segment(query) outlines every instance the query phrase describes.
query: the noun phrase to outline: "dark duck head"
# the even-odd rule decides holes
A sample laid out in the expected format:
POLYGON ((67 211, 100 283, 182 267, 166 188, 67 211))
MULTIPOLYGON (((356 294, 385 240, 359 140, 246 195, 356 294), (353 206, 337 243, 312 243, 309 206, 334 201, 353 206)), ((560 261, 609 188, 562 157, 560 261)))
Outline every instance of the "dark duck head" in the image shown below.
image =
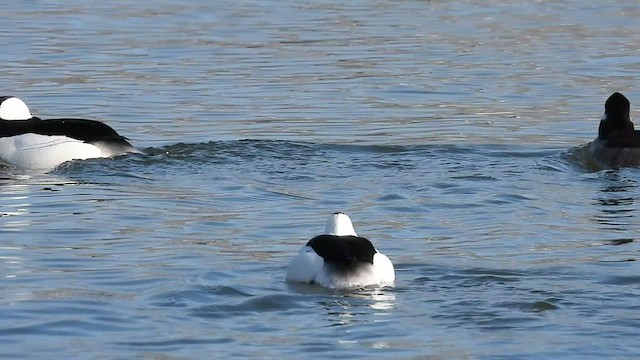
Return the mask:
POLYGON ((630 118, 630 102, 625 96, 618 92, 614 92, 607 100, 605 104, 605 112, 600 122, 598 134, 598 138, 602 140, 607 140, 622 135, 632 133, 634 132, 634 126, 630 118))

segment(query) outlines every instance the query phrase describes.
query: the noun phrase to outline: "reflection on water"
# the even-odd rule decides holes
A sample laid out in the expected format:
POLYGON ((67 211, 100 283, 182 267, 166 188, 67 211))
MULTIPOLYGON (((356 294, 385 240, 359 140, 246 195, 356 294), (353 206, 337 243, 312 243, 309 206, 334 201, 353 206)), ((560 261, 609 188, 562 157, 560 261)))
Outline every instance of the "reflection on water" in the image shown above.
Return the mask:
POLYGON ((366 315, 366 321, 384 321, 384 319, 374 318, 369 317, 369 311, 362 311, 362 307, 368 307, 376 311, 372 313, 375 316, 384 316, 390 314, 386 311, 392 310, 396 305, 396 297, 391 288, 387 289, 361 289, 348 292, 341 291, 337 293, 341 298, 328 302, 323 302, 332 318, 336 318, 336 325, 343 325, 348 324, 354 321, 362 321, 363 319, 356 316, 358 313, 366 315))
POLYGON ((322 297, 317 302, 319 306, 325 309, 330 326, 339 326, 348 325, 361 322, 376 322, 385 321, 384 317, 389 315, 396 305, 396 295, 393 287, 356 289, 350 290, 336 290, 324 288, 313 284, 295 283, 288 283, 287 287, 300 294, 313 297, 322 297), (374 310, 371 312, 367 309, 374 310))
POLYGON ((52 174, 34 172, 32 173, 21 172, 15 173, 13 168, 5 168, 0 166, 0 171, 2 174, 0 178, 0 201, 3 205, 0 209, 0 231, 4 232, 19 231, 27 230, 34 220, 37 221, 39 214, 33 214, 31 210, 33 202, 49 201, 58 202, 58 195, 55 194, 60 186, 71 185, 76 183, 65 178, 52 174), (39 200, 34 200, 35 196, 39 200))
POLYGON ((27 183, 32 179, 32 175, 18 175, 16 176, 3 176, 0 180, 0 200, 2 203, 2 207, 0 210, 0 223, 2 232, 21 231, 27 229, 31 224, 31 218, 29 213, 29 209, 32 202, 30 198, 34 188, 27 183))
POLYGON ((3 271, 3 276, 8 279, 12 279, 12 285, 3 292, 2 300, 10 303, 45 298, 48 291, 35 291, 25 290, 19 285, 23 282, 28 281, 31 276, 37 275, 38 267, 34 262, 35 255, 50 245, 46 242, 51 236, 39 236, 33 231, 34 227, 44 225, 45 229, 54 228, 49 220, 58 216, 55 209, 57 205, 64 202, 57 193, 60 187, 77 184, 75 182, 57 175, 40 172, 26 172, 12 168, 0 167, 2 174, 0 178, 0 202, 2 206, 0 210, 0 236, 3 245, 0 249, 0 267, 3 271))
MULTIPOLYGON (((598 213, 594 215, 594 220, 601 225, 600 229, 610 232, 614 232, 628 234, 629 229, 638 225, 637 210, 638 183, 633 179, 628 177, 616 170, 617 171, 607 171, 602 174, 604 182, 602 187, 595 197, 595 205, 598 213)), ((630 242, 628 238, 611 240, 616 244, 622 244, 630 242)))

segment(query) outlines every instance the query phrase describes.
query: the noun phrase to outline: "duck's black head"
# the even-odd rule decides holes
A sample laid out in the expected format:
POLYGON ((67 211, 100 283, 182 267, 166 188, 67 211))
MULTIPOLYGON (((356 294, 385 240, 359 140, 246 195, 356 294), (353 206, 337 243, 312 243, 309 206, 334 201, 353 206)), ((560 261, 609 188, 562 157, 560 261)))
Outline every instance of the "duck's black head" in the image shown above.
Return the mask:
POLYGON ((601 120, 599 128, 598 137, 603 140, 608 139, 614 136, 625 133, 634 131, 634 127, 630 117, 630 102, 625 96, 618 92, 614 92, 607 100, 605 104, 605 113, 601 120))

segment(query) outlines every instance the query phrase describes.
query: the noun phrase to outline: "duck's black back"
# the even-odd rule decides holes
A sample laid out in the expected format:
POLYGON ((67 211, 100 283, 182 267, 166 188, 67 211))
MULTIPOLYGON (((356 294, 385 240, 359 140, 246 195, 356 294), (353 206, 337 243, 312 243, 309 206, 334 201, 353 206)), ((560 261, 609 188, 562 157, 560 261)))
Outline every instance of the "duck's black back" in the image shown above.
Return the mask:
POLYGON ((373 264, 373 258, 377 251, 368 239, 354 236, 319 235, 310 240, 306 245, 309 246, 328 263, 347 267, 355 264, 364 262, 373 264))
POLYGON ((31 133, 42 135, 54 135, 65 136, 86 142, 107 141, 126 141, 125 137, 121 136, 113 129, 109 126, 99 121, 84 119, 72 119, 64 118, 44 120, 35 117, 28 120, 0 120, 0 137, 4 137, 13 136, 31 133))

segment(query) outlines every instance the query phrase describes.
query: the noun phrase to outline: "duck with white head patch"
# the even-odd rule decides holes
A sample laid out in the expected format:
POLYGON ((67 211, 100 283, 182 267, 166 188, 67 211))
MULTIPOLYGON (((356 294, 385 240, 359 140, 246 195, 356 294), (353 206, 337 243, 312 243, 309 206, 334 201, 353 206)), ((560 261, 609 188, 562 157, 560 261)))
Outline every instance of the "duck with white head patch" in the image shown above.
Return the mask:
POLYGON ((314 237, 302 248, 298 254, 290 263, 287 270, 286 280, 292 282, 315 283, 328 288, 356 288, 370 286, 380 286, 393 284, 395 279, 394 267, 388 257, 378 251, 368 239, 357 236, 349 216, 339 211, 331 215, 327 222, 324 234, 314 237))
POLYGON ((62 118, 45 120, 32 116, 26 104, 18 98, 4 95, 0 100, 0 162, 16 167, 28 169, 49 169, 68 161, 95 158, 103 158, 138 152, 127 140, 106 124, 94 120, 62 118))
POLYGON ((633 123, 630 118, 630 103, 628 99, 620 93, 616 92, 605 101, 605 112, 601 119, 598 132, 598 136, 589 146, 589 151, 591 158, 599 167, 606 168, 614 168, 634 166, 640 165, 640 131, 635 131, 633 123))

